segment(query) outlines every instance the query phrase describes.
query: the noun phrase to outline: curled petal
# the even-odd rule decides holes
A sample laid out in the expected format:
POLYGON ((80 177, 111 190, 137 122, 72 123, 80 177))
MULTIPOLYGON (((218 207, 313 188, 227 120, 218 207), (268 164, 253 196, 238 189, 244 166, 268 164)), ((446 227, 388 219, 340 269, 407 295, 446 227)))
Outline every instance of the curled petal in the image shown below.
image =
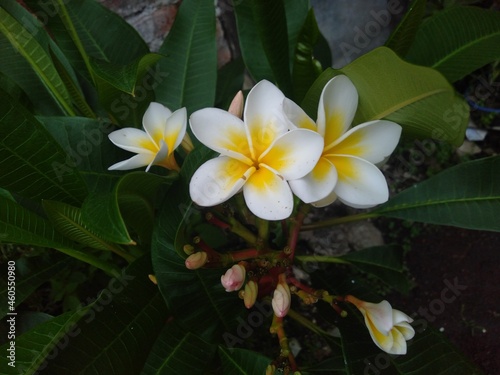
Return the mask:
POLYGON ((305 176, 299 179, 289 181, 289 184, 294 194, 298 197, 305 203, 318 202, 330 196, 337 182, 337 171, 331 162, 324 158, 320 158, 320 159, 312 171, 305 176))
POLYGON ((128 170, 137 168, 147 166, 151 163, 154 158, 154 154, 138 154, 124 161, 119 162, 109 167, 108 170, 128 170))
POLYGON ((287 119, 291 123, 290 129, 297 128, 309 129, 310 130, 317 131, 317 127, 314 121, 294 102, 287 98, 285 98, 283 102, 283 109, 287 119))
POLYGON ((111 142, 120 148, 124 149, 124 150, 136 153, 148 153, 152 154, 158 152, 158 146, 154 144, 145 132, 141 130, 134 128, 124 128, 111 132, 108 136, 111 142))
POLYGON ((269 146, 278 137, 288 131, 288 125, 282 110, 283 101, 285 97, 281 91, 270 82, 263 80, 256 84, 249 93, 245 104, 244 115, 244 119, 247 129, 253 158, 258 158, 269 146))
POLYGON ((393 152, 399 141, 402 129, 401 126, 393 122, 384 120, 378 120, 365 123, 357 126, 351 129, 331 145, 326 146, 325 150, 332 154, 343 154, 356 156, 366 160, 374 164, 380 163, 384 160, 393 152))
POLYGON ((162 140, 164 139, 160 140, 160 150, 159 150, 154 158, 146 168, 146 172, 148 172, 151 166, 154 165, 161 165, 167 158, 169 153, 169 149, 164 140, 162 140))
POLYGON ((187 115, 186 108, 183 107, 175 111, 166 121, 165 129, 164 134, 164 139, 171 153, 180 145, 183 139, 186 132, 187 122, 187 115))
POLYGON ((235 116, 225 111, 215 108, 207 108, 196 111, 192 114, 190 118, 191 129, 198 140, 211 149, 224 155, 232 157, 251 165, 249 146, 245 126, 242 120, 235 116))
POLYGON ((224 202, 238 192, 245 183, 249 176, 255 171, 255 167, 250 167, 238 160, 225 156, 221 156, 216 158, 209 160, 199 167, 192 177, 190 183, 190 194, 191 198, 196 204, 206 207, 213 206, 224 202))
POLYGON ((163 139, 166 121, 167 119, 172 113, 168 108, 159 103, 155 102, 151 102, 143 117, 143 126, 146 132, 156 144, 159 144, 160 139, 163 139))
POLYGON ((292 212, 293 206, 293 196, 290 188, 287 182, 282 178, 266 167, 262 167, 253 174, 252 174, 243 188, 243 192, 246 204, 252 213, 261 218, 267 220, 280 220, 288 218, 292 212))
POLYGON ((387 183, 383 174, 376 166, 362 159, 356 157, 345 155, 326 155, 325 157, 334 165, 338 173, 338 181, 334 191, 342 202, 353 207, 360 208, 371 207, 386 202, 388 198, 389 194, 387 183))
POLYGON ((300 178, 311 172, 317 163, 321 155, 323 148, 323 139, 319 134, 313 131, 305 129, 295 129, 284 134, 275 140, 259 159, 259 163, 264 164, 276 171, 287 180, 291 180, 300 178))
POLYGON ((356 89, 351 80, 346 75, 339 75, 330 80, 325 86, 322 92, 318 108, 317 124, 319 133, 324 136, 325 141, 325 145, 329 145, 345 133, 351 124, 357 108, 358 102, 358 94, 356 89))

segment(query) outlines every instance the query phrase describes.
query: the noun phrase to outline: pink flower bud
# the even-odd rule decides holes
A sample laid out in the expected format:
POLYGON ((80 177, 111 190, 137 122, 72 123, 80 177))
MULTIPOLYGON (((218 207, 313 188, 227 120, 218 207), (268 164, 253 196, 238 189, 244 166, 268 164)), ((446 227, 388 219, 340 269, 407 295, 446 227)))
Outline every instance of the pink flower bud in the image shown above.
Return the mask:
POLYGON ((246 274, 246 270, 242 265, 236 264, 238 265, 234 265, 229 269, 226 272, 221 278, 221 282, 226 291, 226 292, 230 292, 239 290, 242 286, 245 280, 246 274))
POLYGON ((242 91, 239 91, 235 96, 232 101, 228 110, 228 112, 240 118, 242 118, 243 109, 244 105, 244 97, 242 91))
POLYGON ((206 252, 201 251, 190 255, 185 261, 185 264, 186 268, 193 270, 203 267, 206 264, 208 257, 206 252))
POLYGON ((283 282, 278 284, 274 292, 272 300, 272 305, 275 315, 280 318, 286 316, 290 308, 291 302, 291 295, 289 287, 287 283, 283 282))

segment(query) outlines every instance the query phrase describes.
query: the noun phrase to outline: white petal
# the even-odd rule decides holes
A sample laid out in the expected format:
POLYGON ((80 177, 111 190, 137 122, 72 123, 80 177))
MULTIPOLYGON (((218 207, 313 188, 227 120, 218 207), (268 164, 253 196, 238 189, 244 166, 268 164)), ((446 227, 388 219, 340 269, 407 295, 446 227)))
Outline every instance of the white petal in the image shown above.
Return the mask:
POLYGON ((311 173, 299 179, 289 181, 289 184, 294 194, 306 203, 318 202, 325 198, 330 196, 337 182, 337 172, 334 166, 325 158, 320 158, 320 159, 311 173))
POLYGON ((386 350, 387 353, 392 354, 398 355, 402 355, 406 354, 407 350, 407 344, 405 339, 401 332, 396 329, 392 329, 390 333, 393 339, 392 347, 388 350, 386 350))
POLYGON ((383 174, 376 166, 362 159, 353 156, 341 155, 324 155, 328 160, 333 163, 338 173, 338 181, 334 191, 341 200, 346 204, 355 207, 371 207, 386 202, 388 199, 389 193, 387 183, 383 174))
POLYGON ((165 126, 167 119, 172 113, 168 108, 159 103, 155 102, 151 102, 143 117, 143 127, 147 133, 156 144, 159 144, 160 139, 163 139, 165 126))
POLYGON ((154 154, 157 152, 158 148, 151 140, 145 132, 141 130, 134 128, 124 128, 112 132, 108 136, 111 142, 117 146, 127 151, 138 153, 147 153, 154 154))
POLYGON ((393 309, 393 320, 394 324, 398 324, 402 322, 406 322, 410 323, 413 322, 413 319, 406 314, 397 309, 393 309))
POLYGON ((311 130, 303 129, 294 129, 284 134, 275 140, 259 159, 259 163, 267 165, 276 171, 287 180, 291 180, 301 178, 313 170, 320 157, 323 149, 323 138, 317 133, 311 130))
POLYGON ((392 308, 389 302, 384 300, 376 304, 367 302, 363 302, 362 309, 366 310, 364 311, 360 309, 363 313, 363 315, 368 316, 370 320, 378 330, 385 335, 388 335, 390 331, 393 327, 392 312, 392 308))
POLYGON ((124 161, 116 163, 108 168, 108 170, 127 170, 142 167, 149 165, 154 158, 154 154, 138 154, 124 161))
POLYGON ((258 158, 278 136, 288 131, 288 124, 283 111, 283 105, 284 95, 275 85, 265 80, 256 84, 249 93, 245 104, 244 115, 244 119, 248 132, 254 157, 258 158))
POLYGON ((357 109, 358 101, 358 94, 356 88, 348 77, 344 75, 339 75, 330 80, 325 86, 322 92, 318 108, 318 116, 317 118, 318 132, 325 137, 325 145, 329 145, 345 133, 351 124, 357 109))
POLYGON ((211 149, 224 155, 232 157, 247 163, 251 165, 249 146, 245 126, 242 120, 226 111, 215 108, 206 108, 194 112, 190 117, 190 123, 192 131, 199 141, 211 149))
POLYGON ((252 213, 261 218, 267 220, 280 220, 288 218, 292 212, 293 208, 293 196, 290 188, 288 184, 284 179, 265 167, 263 167, 254 173, 243 187, 243 192, 246 204, 252 213))
POLYGON ((415 330, 414 329, 409 323, 405 322, 402 322, 395 325, 395 326, 401 333, 404 336, 405 340, 409 340, 413 338, 415 334, 415 330))
POLYGON ((222 156, 209 160, 199 167, 192 177, 190 184, 190 195, 192 200, 197 204, 204 207, 213 206, 222 203, 230 198, 239 191, 245 183, 247 179, 255 169, 235 159, 225 156, 222 156))
POLYGON ((287 119, 293 125, 288 127, 292 128, 290 129, 296 128, 300 128, 312 130, 317 132, 317 127, 314 121, 294 102, 287 98, 285 98, 283 102, 283 109, 287 119))
POLYGON ((187 121, 187 111, 184 107, 177 110, 166 120, 166 124, 164 134, 164 139, 167 145, 171 153, 179 146, 183 139, 186 131, 187 121))
POLYGON ((402 129, 401 126, 393 122, 384 120, 376 120, 359 125, 351 129, 331 145, 325 146, 325 150, 333 154, 344 154, 356 156, 366 160, 374 164, 380 163, 385 159, 393 152, 399 141, 402 129))
POLYGON ((148 172, 151 166, 154 165, 158 164, 165 159, 166 159, 169 153, 169 149, 164 140, 160 140, 160 149, 153 160, 150 162, 146 169, 146 172, 148 172))
POLYGON ((310 203, 315 207, 323 207, 327 206, 331 204, 338 198, 336 194, 334 189, 329 195, 322 199, 318 201, 310 203))

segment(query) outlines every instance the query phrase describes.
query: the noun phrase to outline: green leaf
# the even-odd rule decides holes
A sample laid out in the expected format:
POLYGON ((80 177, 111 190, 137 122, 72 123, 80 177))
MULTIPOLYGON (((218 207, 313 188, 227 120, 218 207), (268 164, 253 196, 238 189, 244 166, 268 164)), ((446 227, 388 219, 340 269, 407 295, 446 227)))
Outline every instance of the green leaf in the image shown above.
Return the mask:
POLYGON ((322 88, 335 75, 344 74, 352 80, 358 91, 359 97, 359 102, 354 124, 380 119, 390 120, 402 125, 404 133, 408 136, 426 138, 430 137, 449 142, 455 145, 460 145, 463 141, 465 129, 468 122, 469 109, 464 100, 456 96, 454 89, 440 73, 431 68, 412 65, 402 60, 392 51, 385 47, 380 47, 364 55, 340 70, 328 69, 321 75, 309 91, 302 103, 303 108, 311 117, 315 116, 322 88))
MULTIPOLYGON (((67 267, 70 263, 70 259, 66 257, 63 258, 52 256, 46 257, 36 257, 30 258, 26 257, 16 260, 16 273, 15 296, 15 306, 17 306, 32 294, 39 286, 48 281, 59 272, 67 267), (20 266, 22 263, 22 269, 20 266)), ((4 318, 9 310, 9 306, 7 303, 8 287, 6 278, 0 281, 0 318, 4 318)))
POLYGON ((53 375, 84 374, 106 374, 135 375, 140 372, 151 349, 165 323, 167 312, 163 301, 155 285, 150 282, 147 276, 152 271, 149 256, 145 256, 132 264, 122 272, 121 276, 112 279, 107 288, 102 291, 98 299, 90 305, 87 313, 83 315, 77 326, 78 334, 72 337, 64 350, 60 350, 56 357, 49 359, 47 368, 42 372, 53 375))
POLYGON ((109 273, 115 268, 87 252, 81 251, 73 242, 59 234, 48 221, 30 211, 8 198, 0 196, 0 234, 2 234, 2 241, 9 243, 17 243, 36 246, 53 248, 63 253, 93 265, 109 273))
POLYGON ((45 200, 42 203, 46 214, 56 230, 68 238, 78 243, 95 249, 106 250, 110 250, 111 244, 102 239, 87 228, 81 218, 81 209, 61 202, 45 200))
POLYGON ((472 229, 500 231, 500 222, 497 217, 500 207, 500 157, 496 156, 475 161, 467 162, 448 169, 402 192, 375 210, 374 214, 384 216, 443 225, 449 225, 472 229))
POLYGON ((164 327, 153 347, 142 371, 140 375, 166 375, 205 374, 208 366, 214 355, 216 348, 213 344, 208 343, 198 336, 182 328, 174 322, 170 322, 164 327))
POLYGON ((63 201, 72 204, 82 202, 87 193, 83 181, 77 171, 66 165, 66 155, 62 149, 34 117, 24 108, 0 90, 0 169, 8 172, 0 174, 0 186, 23 196, 33 199, 50 199, 63 201), (67 173, 63 175, 59 173, 58 166, 65 166, 67 173))
POLYGON ((314 49, 320 38, 320 32, 315 18, 313 9, 311 9, 302 28, 301 34, 299 36, 297 45, 294 56, 293 75, 294 98, 297 102, 301 102, 306 94, 310 87, 318 77, 321 72, 321 64, 314 58, 314 49))
POLYGON ((405 58, 413 63, 432 67, 440 71, 450 82, 454 82, 487 64, 500 58, 500 15, 498 11, 484 9, 476 7, 454 6, 436 14, 423 22, 417 33, 413 44, 405 58))
MULTIPOLYGON (((89 310, 90 306, 79 310, 66 313, 38 326, 31 330, 17 337, 15 341, 15 367, 9 366, 4 356, 0 364, 0 373, 7 375, 33 375, 39 373, 39 369, 44 368, 44 363, 47 358, 63 353, 67 345, 79 332, 80 327, 76 324, 89 310)), ((10 342, 0 347, 3 353, 8 352, 10 342)))
POLYGON ((291 78, 290 71, 288 38, 285 9, 283 0, 268 1, 266 0, 253 0, 253 10, 255 23, 263 48, 268 60, 276 82, 279 88, 283 91, 286 96, 292 95, 291 78))
POLYGON ((40 32, 37 23, 30 14, 15 2, 10 2, 2 0, 0 10, 0 32, 9 40, 12 45, 29 64, 49 93, 60 106, 63 111, 68 115, 74 115, 74 113, 67 90, 52 61, 48 48, 48 39, 43 31, 38 38, 34 36, 40 32), (31 31, 27 30, 24 24, 28 21, 30 22, 31 31))
POLYGON ((405 56, 412 45, 419 26, 425 14, 427 1, 425 0, 412 0, 403 18, 391 34, 385 45, 387 47, 391 49, 401 56, 405 56))
POLYGON ((189 113, 201 108, 213 106, 215 98, 215 91, 217 75, 217 61, 215 31, 215 11, 213 3, 205 0, 184 0, 181 5, 176 16, 176 19, 166 39, 160 49, 160 53, 166 55, 158 64, 160 72, 164 75, 168 75, 166 79, 159 82, 155 89, 156 100, 162 103, 172 110, 175 110, 182 107, 186 107, 189 113))
POLYGON ((235 348, 226 348, 219 345, 218 351, 222 364, 223 375, 235 375, 239 374, 243 375, 250 374, 265 374, 267 366, 271 363, 271 360, 263 355, 253 351, 235 348))

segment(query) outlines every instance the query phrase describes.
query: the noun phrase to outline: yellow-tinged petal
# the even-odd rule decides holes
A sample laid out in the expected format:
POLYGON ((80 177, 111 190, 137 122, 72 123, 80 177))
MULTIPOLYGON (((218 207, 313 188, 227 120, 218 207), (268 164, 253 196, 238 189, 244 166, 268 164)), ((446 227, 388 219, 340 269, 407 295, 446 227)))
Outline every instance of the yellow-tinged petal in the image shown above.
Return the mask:
POLYGON ((154 158, 155 154, 147 154, 138 154, 124 161, 119 162, 114 164, 107 169, 109 170, 128 170, 146 166, 150 164, 154 158))
POLYGON ((358 96, 356 88, 348 77, 344 75, 339 75, 330 80, 325 86, 321 95, 318 110, 317 124, 319 133, 324 136, 325 141, 325 145, 330 145, 343 134, 347 131, 353 120, 356 112, 358 101, 358 96))
POLYGON ((155 144, 152 141, 149 137, 144 131, 134 128, 124 128, 112 132, 108 136, 111 142, 117 146, 127 151, 138 153, 143 153, 154 154, 158 151, 159 147, 155 144))
POLYGON ((260 168, 254 173, 250 177, 243 188, 243 192, 246 204, 252 213, 261 218, 267 220, 281 220, 289 217, 293 208, 293 196, 290 188, 288 184, 283 178, 264 166, 260 168))
POLYGON ((359 125, 351 129, 336 141, 325 147, 325 152, 332 154, 343 154, 356 156, 366 160, 374 164, 379 163, 386 159, 394 150, 398 143, 401 133, 401 126, 393 122, 384 120, 377 120, 359 125))
POLYGON ((255 170, 255 168, 243 163, 236 159, 225 156, 221 156, 210 160, 201 165, 192 177, 190 184, 190 194, 191 198, 196 204, 206 207, 213 206, 224 202, 238 192, 255 170))
POLYGON ((317 127, 315 122, 294 102, 287 98, 285 98, 283 104, 283 109, 287 119, 289 120, 289 126, 291 129, 296 128, 300 128, 312 130, 317 132, 317 127))
POLYGON ((250 165, 252 164, 248 141, 245 126, 242 120, 226 111, 215 108, 206 108, 197 111, 192 114, 190 118, 190 122, 191 128, 196 137, 205 145, 215 151, 227 156, 230 156, 250 165))
POLYGON ((167 118, 173 113, 166 107, 159 103, 151 102, 146 111, 143 117, 143 126, 146 132, 156 144, 159 144, 160 140, 163 139, 165 128, 167 118))
POLYGON ((307 175, 299 179, 289 181, 289 184, 294 194, 302 200, 303 202, 308 203, 318 202, 327 197, 332 193, 337 181, 337 172, 332 163, 325 158, 320 158, 314 169, 307 175))
POLYGON ((262 155, 258 160, 260 164, 264 164, 276 171, 287 180, 291 180, 303 177, 311 171, 315 166, 320 158, 323 147, 323 138, 316 132, 305 129, 294 129, 280 136, 262 155))
POLYGON ((252 155, 252 159, 257 159, 269 146, 277 137, 288 131, 288 124, 282 109, 283 105, 284 95, 278 88, 268 81, 264 80, 256 84, 249 93, 245 104, 244 115, 245 124, 247 128, 252 155))
POLYGON ((164 140, 169 149, 169 153, 173 153, 173 152, 181 143, 183 139, 186 132, 187 122, 187 115, 186 108, 183 107, 172 113, 170 117, 166 119, 166 122, 164 134, 164 140))
POLYGON ((376 166, 360 158, 347 155, 324 155, 337 169, 338 176, 338 180, 334 190, 337 195, 342 202, 353 207, 360 208, 371 207, 386 202, 388 198, 389 194, 387 183, 383 174, 376 166))

